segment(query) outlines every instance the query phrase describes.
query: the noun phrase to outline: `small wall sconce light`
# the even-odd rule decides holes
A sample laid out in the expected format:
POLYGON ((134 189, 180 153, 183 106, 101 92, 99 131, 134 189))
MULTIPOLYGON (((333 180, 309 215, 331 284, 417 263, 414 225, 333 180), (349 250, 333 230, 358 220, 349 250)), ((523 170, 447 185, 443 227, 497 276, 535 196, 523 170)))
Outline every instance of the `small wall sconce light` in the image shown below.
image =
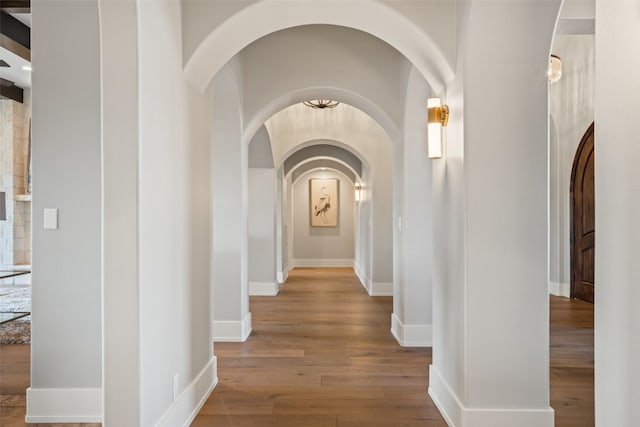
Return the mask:
POLYGON ((361 195, 362 190, 362 186, 360 183, 356 183, 354 189, 355 187, 355 200, 356 202, 360 202, 362 197, 362 193, 361 195))
POLYGON ((436 97, 428 99, 427 105, 428 111, 428 157, 433 159, 442 157, 442 127, 447 126, 449 115, 449 109, 447 104, 441 104, 440 98, 436 97))
POLYGON ((551 84, 555 83, 561 79, 562 75, 562 62, 561 58, 555 55, 550 55, 549 63, 548 76, 550 85, 551 84))

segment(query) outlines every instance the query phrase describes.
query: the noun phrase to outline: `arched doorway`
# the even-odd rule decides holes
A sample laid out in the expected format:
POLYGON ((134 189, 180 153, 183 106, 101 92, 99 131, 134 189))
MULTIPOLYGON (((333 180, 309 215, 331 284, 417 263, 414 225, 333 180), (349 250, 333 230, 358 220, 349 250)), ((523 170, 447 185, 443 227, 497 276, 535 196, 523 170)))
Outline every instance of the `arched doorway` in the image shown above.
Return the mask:
POLYGON ((594 123, 592 123, 585 133, 578 147, 572 168, 570 196, 571 214, 571 297, 593 303, 594 298, 595 229, 594 146, 594 123))

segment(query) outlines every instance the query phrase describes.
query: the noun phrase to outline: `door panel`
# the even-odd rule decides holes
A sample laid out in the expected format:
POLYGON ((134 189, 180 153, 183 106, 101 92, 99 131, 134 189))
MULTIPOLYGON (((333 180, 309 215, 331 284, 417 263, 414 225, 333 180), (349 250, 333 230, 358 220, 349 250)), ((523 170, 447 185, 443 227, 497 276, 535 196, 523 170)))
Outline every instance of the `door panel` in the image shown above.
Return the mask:
POLYGON ((594 124, 592 124, 583 137, 578 149, 574 160, 571 181, 571 297, 594 303, 595 237, 595 206, 594 155, 594 124))

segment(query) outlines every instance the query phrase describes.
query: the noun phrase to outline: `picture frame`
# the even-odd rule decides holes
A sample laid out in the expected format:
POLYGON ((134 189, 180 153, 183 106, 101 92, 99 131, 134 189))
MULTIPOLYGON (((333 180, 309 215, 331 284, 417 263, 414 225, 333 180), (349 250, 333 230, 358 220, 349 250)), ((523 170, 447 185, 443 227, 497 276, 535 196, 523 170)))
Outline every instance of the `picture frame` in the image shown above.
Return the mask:
POLYGON ((339 179, 335 178, 311 178, 309 181, 309 192, 310 224, 311 227, 337 227, 339 220, 339 179))

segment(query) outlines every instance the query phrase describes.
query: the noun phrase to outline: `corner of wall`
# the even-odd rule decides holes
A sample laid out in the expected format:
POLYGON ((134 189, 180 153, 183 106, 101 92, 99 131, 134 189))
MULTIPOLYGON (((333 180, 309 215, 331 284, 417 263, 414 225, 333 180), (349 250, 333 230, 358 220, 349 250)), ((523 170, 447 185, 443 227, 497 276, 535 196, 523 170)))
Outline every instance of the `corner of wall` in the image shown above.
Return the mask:
POLYGON ((214 342, 245 342, 252 332, 252 317, 249 311, 242 320, 236 321, 212 321, 213 338, 214 342))
POLYGON ((561 283, 557 282, 549 281, 548 286, 549 294, 555 296, 570 298, 570 284, 566 283, 561 283))
POLYGON ((274 296, 278 295, 279 291, 279 282, 249 282, 249 296, 274 296))
POLYGON ((217 359, 214 355, 202 370, 177 398, 165 413, 154 426, 158 427, 188 426, 195 418, 218 383, 217 370, 217 359))
POLYGON ((432 347, 433 343, 432 334, 432 325, 426 324, 412 324, 406 325, 393 312, 391 319, 391 333, 402 347, 432 347))
POLYGON ((371 281, 367 276, 365 273, 358 264, 354 261, 354 271, 360 282, 369 295, 371 295, 371 281))
POLYGON ((510 427, 514 426, 525 427, 552 427, 554 423, 554 411, 551 407, 547 408, 525 408, 521 409, 501 408, 472 408, 464 407, 458 397, 449 386, 436 367, 432 364, 429 368, 429 395, 447 423, 451 427, 475 426, 510 427))

